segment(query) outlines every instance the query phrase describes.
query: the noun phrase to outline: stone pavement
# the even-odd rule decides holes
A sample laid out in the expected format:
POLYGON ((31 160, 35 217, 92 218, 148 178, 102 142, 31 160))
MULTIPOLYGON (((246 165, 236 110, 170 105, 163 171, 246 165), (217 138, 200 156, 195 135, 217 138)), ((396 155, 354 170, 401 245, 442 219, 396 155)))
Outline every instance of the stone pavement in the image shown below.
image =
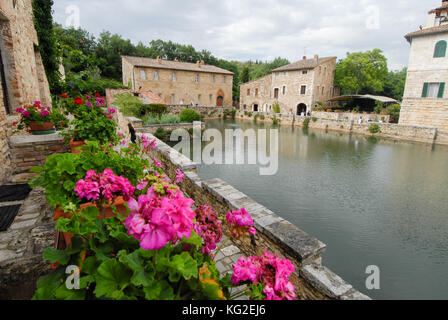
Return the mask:
POLYGON ((42 252, 48 247, 53 245, 54 239, 54 229, 53 212, 45 200, 44 190, 40 189, 34 189, 24 201, 13 223, 6 232, 0 232, 0 299, 30 299, 35 289, 36 280, 44 273, 49 271, 49 264, 43 261, 42 252))
MULTIPOLYGON (((219 248, 221 244, 227 241, 224 247, 220 251, 215 257, 216 265, 218 270, 223 274, 227 273, 232 274, 233 270, 232 264, 236 263, 239 258, 243 255, 242 251, 234 244, 232 240, 226 240, 229 238, 224 235, 221 243, 217 247, 219 248)), ((231 294, 234 295, 237 293, 242 292, 246 289, 246 286, 241 286, 231 290, 231 294)), ((249 300, 249 296, 243 296, 235 300, 249 300)))

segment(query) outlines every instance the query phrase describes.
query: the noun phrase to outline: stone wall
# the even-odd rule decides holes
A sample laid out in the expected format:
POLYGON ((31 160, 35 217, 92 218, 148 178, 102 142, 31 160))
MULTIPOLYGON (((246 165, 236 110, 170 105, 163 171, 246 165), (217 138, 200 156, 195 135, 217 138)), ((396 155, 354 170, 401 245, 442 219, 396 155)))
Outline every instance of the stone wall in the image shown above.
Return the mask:
POLYGON ((10 173, 9 166, 10 168, 10 155, 9 146, 7 140, 7 116, 5 107, 3 105, 3 91, 0 85, 0 99, 1 103, 0 108, 0 163, 2 164, 0 167, 0 185, 4 183, 9 177, 10 173))
POLYGON ((11 160, 12 173, 14 176, 11 181, 15 183, 22 182, 28 182, 35 174, 28 172, 34 166, 44 166, 47 157, 53 154, 69 152, 68 147, 64 145, 62 136, 55 134, 49 135, 36 136, 30 135, 25 136, 17 135, 13 135, 10 139, 11 160))
MULTIPOLYGON (((415 98, 407 98, 405 97, 403 101, 402 108, 400 115, 400 124, 428 126, 436 127, 440 130, 444 131, 448 130, 448 99, 415 98)), ((447 74, 447 80, 448 78, 448 72, 447 74)))
POLYGON ((340 120, 346 120, 350 121, 352 120, 356 122, 361 118, 365 122, 372 121, 377 122, 381 120, 385 123, 390 123, 390 115, 369 114, 349 113, 327 112, 317 111, 313 111, 312 116, 319 119, 340 120))
MULTIPOLYGON (((161 160, 163 169, 171 179, 175 179, 177 169, 183 170, 185 176, 184 181, 180 185, 183 191, 195 201, 197 205, 211 205, 222 218, 229 211, 244 208, 248 210, 254 219, 257 232, 255 237, 246 237, 236 241, 236 245, 240 248, 245 255, 262 255, 265 250, 290 259, 297 269, 291 278, 296 288, 298 299, 309 300, 342 299, 370 299, 359 292, 330 270, 322 265, 322 254, 327 246, 306 233, 226 183, 219 179, 204 181, 197 175, 197 165, 187 158, 157 139, 157 148, 151 152, 150 157, 161 160)), ((151 140, 156 138, 150 135, 151 140)))
POLYGON ((2 0, 0 3, 0 30, 1 38, 0 45, 4 66, 8 89, 8 95, 12 111, 22 104, 30 104, 37 100, 41 101, 43 105, 51 105, 51 99, 47 80, 42 65, 41 57, 37 50, 38 43, 37 34, 34 28, 31 0, 15 1, 10 1, 2 0))
MULTIPOLYGON (((413 125, 407 125, 384 123, 375 123, 375 122, 359 124, 355 121, 346 119, 338 120, 336 116, 334 119, 324 117, 322 118, 315 117, 315 114, 323 114, 320 112, 313 112, 313 116, 311 117, 308 125, 310 129, 330 130, 348 133, 354 133, 380 137, 420 142, 429 143, 434 143, 447 144, 446 139, 446 134, 434 127, 419 126, 413 125), (370 133, 369 128, 372 124, 376 124, 380 127, 380 132, 375 134, 370 133)), ((254 121, 254 117, 258 114, 257 122, 272 123, 277 120, 279 125, 292 125, 302 127, 306 118, 289 114, 275 114, 237 111, 236 118, 242 120, 254 121)))
MULTIPOLYGON (((173 131, 179 129, 183 129, 188 130, 193 129, 194 125, 193 123, 181 123, 177 124, 163 124, 145 125, 140 128, 136 128, 136 132, 140 133, 144 133, 155 134, 156 130, 160 128, 164 129, 166 131, 173 131)), ((202 125, 201 126, 202 129, 205 129, 205 123, 201 122, 197 122, 202 125)))
POLYGON ((438 131, 437 134, 436 142, 437 144, 448 145, 448 131, 438 131))

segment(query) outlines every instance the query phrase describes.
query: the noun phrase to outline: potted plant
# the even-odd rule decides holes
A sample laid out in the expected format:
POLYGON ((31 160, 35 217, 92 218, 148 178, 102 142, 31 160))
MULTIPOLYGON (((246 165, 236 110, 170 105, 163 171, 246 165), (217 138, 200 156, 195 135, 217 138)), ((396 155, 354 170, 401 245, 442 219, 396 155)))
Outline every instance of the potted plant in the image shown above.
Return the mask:
POLYGON ((42 135, 55 133, 55 127, 53 121, 53 115, 52 108, 48 106, 42 107, 40 101, 35 101, 33 105, 21 107, 16 109, 16 113, 20 113, 20 120, 17 126, 18 130, 22 130, 26 128, 34 135, 42 135))
POLYGON ((70 127, 67 131, 63 133, 65 140, 69 142, 72 153, 80 153, 79 147, 83 145, 88 141, 96 141, 101 144, 110 145, 114 145, 119 141, 119 137, 116 132, 118 127, 112 116, 112 109, 109 109, 108 112, 104 112, 101 108, 93 107, 92 108, 78 112, 74 120, 71 122, 70 127))

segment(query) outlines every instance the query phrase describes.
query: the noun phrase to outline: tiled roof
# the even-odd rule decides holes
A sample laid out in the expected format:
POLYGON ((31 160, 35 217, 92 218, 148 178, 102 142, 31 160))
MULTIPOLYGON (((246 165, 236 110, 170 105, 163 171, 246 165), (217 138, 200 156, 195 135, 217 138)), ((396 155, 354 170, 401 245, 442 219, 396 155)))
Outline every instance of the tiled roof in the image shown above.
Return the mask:
POLYGON ((307 69, 313 69, 323 63, 332 59, 337 59, 337 57, 324 57, 322 58, 317 59, 319 60, 313 59, 311 59, 301 60, 291 64, 283 66, 279 68, 272 70, 274 72, 278 72, 289 71, 307 69))
POLYGON ((413 36, 414 37, 426 35, 439 33, 448 32, 448 25, 441 25, 443 26, 438 26, 424 29, 413 32, 406 35, 405 37, 409 42, 413 36))
POLYGON ((152 92, 147 91, 141 92, 140 93, 144 101, 144 103, 149 104, 166 104, 165 101, 156 94, 152 92))
POLYGON ((202 65, 198 66, 198 64, 165 60, 160 60, 160 62, 156 59, 147 58, 139 57, 126 56, 122 56, 122 58, 127 60, 130 63, 135 66, 142 67, 149 67, 163 69, 167 69, 187 71, 200 72, 205 72, 212 73, 233 75, 234 73, 224 69, 215 66, 209 65, 202 65))

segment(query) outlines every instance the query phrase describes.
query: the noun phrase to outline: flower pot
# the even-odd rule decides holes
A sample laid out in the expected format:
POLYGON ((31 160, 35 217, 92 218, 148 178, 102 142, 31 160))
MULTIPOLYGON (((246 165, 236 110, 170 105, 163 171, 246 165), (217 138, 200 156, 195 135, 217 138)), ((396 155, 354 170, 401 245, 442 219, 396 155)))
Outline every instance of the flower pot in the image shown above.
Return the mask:
POLYGON ((31 131, 33 135, 45 135, 55 133, 55 128, 53 123, 49 122, 45 122, 41 124, 39 124, 35 121, 31 121, 29 125, 31 131))
POLYGON ((72 153, 74 154, 78 154, 81 153, 81 150, 79 149, 78 148, 86 144, 86 142, 84 141, 74 141, 74 139, 72 138, 69 143, 70 148, 72 153))
MULTIPOLYGON (((106 207, 104 213, 99 215, 96 219, 103 219, 104 217, 109 218, 115 215, 113 211, 110 207, 115 206, 118 213, 122 215, 128 211, 122 196, 116 198, 113 202, 111 201, 110 205, 106 207)), ((63 241, 66 245, 61 247, 68 247, 71 243, 71 239, 75 235, 63 232, 59 232, 59 242, 63 241)), ((71 218, 72 214, 68 214, 63 211, 60 207, 57 207, 54 213, 54 222, 62 218, 71 218)), ((90 203, 82 204, 80 205, 81 211, 89 207, 94 207, 97 205, 91 201, 90 203)), ((59 249, 61 246, 55 242, 55 249, 59 249)))

